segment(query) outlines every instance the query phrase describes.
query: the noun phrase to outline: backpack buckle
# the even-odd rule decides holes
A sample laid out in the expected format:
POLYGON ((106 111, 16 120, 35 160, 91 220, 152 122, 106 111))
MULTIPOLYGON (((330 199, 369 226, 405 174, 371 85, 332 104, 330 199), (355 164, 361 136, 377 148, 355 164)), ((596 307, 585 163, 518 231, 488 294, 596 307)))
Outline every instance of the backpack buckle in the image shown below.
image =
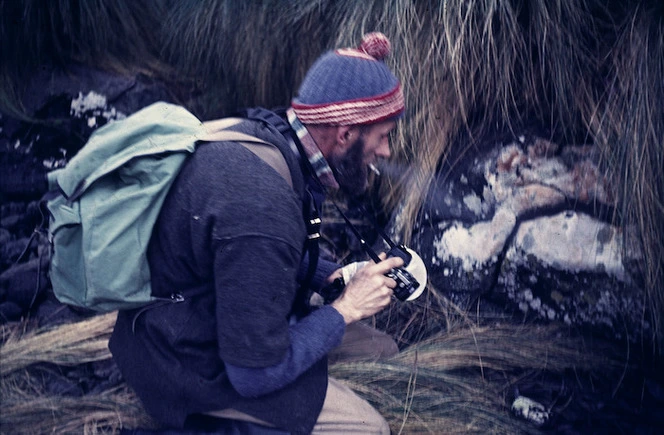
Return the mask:
POLYGON ((171 302, 176 303, 184 302, 185 299, 183 295, 179 293, 172 293, 170 296, 170 298, 171 302))
POLYGON ((307 224, 307 234, 308 232, 307 239, 312 240, 317 239, 321 237, 320 231, 322 222, 320 218, 316 217, 309 220, 307 224))

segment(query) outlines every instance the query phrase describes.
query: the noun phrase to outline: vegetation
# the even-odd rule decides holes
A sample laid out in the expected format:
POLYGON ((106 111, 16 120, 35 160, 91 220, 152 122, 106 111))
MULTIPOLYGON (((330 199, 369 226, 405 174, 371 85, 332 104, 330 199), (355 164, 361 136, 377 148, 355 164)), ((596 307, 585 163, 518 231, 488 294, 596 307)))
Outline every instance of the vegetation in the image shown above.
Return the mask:
MULTIPOLYGON (((401 209, 400 235, 407 242, 435 174, 441 176, 465 153, 490 145, 494 139, 534 131, 561 145, 592 144, 600 150, 602 169, 615 184, 615 223, 625 230, 626 243, 641 246, 645 257, 637 267, 649 302, 644 318, 656 331, 643 347, 664 354, 664 69, 664 4, 659 0, 438 0, 391 0, 371 2, 320 0, 199 0, 100 0, 78 1, 0 0, 0 112, 29 120, 22 98, 32 85, 28 79, 46 65, 64 69, 77 63, 124 75, 144 74, 166 82, 178 100, 203 118, 226 115, 243 106, 260 105, 268 107, 288 104, 308 67, 323 50, 357 44, 364 32, 381 31, 391 38, 393 54, 387 61, 403 82, 407 106, 406 120, 394 135, 395 161, 405 169, 379 186, 386 210, 401 209)), ((445 433, 476 431, 512 432, 520 430, 505 414, 506 392, 523 373, 576 368, 610 374, 617 360, 595 359, 582 342, 553 327, 529 328, 526 340, 523 326, 488 327, 449 306, 434 288, 430 300, 392 310, 377 320, 399 338, 405 352, 387 363, 339 365, 332 371, 374 402, 389 419, 394 431, 445 433)), ((2 351, 2 425, 39 424, 62 427, 63 433, 75 429, 61 422, 74 416, 73 424, 92 432, 117 425, 147 422, 131 392, 122 388, 90 398, 95 404, 115 403, 92 415, 86 401, 47 397, 29 377, 29 368, 47 361, 61 365, 103 360, 112 317, 101 317, 100 330, 84 325, 85 336, 71 337, 60 330, 51 337, 44 331, 26 336, 14 331, 4 337, 2 351), (45 341, 61 336, 64 341, 45 341)))
POLYGON ((382 198, 390 211, 399 204, 403 211, 401 232, 407 241, 435 172, 451 166, 467 151, 491 144, 491 139, 533 130, 560 144, 592 143, 601 150, 603 170, 615 180, 616 223, 625 229, 637 228, 626 240, 643 247, 644 261, 639 266, 650 309, 643 317, 655 326, 654 344, 664 336, 664 246, 662 212, 664 208, 663 150, 664 108, 664 6, 657 0, 502 1, 466 0, 361 2, 321 0, 313 1, 153 0, 145 2, 95 0, 83 2, 60 0, 49 2, 0 0, 2 11, 0 31, 0 106, 4 112, 25 117, 20 98, 31 84, 24 79, 47 63, 64 68, 75 62, 122 74, 144 73, 166 81, 182 102, 203 118, 225 115, 242 106, 259 105, 270 107, 288 104, 309 65, 326 49, 357 44, 365 31, 380 30, 392 38, 393 54, 388 60, 404 83, 408 116, 392 142, 399 151, 396 159, 407 171, 382 184, 382 198))
MULTIPOLYGON (((624 366, 619 350, 608 345, 587 343, 556 326, 515 325, 507 323, 482 326, 449 305, 445 308, 441 305, 441 310, 431 314, 439 324, 446 325, 446 331, 409 346, 392 359, 376 362, 337 363, 331 367, 331 375, 342 380, 372 403, 387 419, 395 433, 512 433, 537 431, 533 424, 511 417, 509 409, 515 385, 549 372, 560 374, 573 369, 579 378, 594 372, 596 382, 618 387, 624 366)), ((79 322, 51 328, 34 328, 26 323, 6 327, 2 330, 0 392, 3 398, 0 426, 4 428, 21 428, 20 433, 113 433, 122 428, 157 428, 133 393, 124 383, 105 389, 94 389, 79 397, 54 392, 49 382, 58 376, 66 377, 66 367, 106 361, 110 358, 107 343, 113 328, 116 314, 110 313, 79 322)), ((564 409, 565 402, 545 404, 557 411, 564 409)))

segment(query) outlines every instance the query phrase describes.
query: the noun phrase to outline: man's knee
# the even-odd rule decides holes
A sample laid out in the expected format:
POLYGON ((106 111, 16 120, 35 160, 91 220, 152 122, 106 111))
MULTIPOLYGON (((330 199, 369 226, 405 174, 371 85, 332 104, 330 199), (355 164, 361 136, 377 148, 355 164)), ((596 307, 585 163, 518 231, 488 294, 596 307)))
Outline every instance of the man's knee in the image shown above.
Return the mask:
POLYGON ((341 382, 333 378, 329 378, 328 389, 324 405, 314 430, 314 434, 323 434, 327 433, 334 434, 340 433, 355 434, 377 434, 386 435, 390 434, 389 425, 382 415, 366 401, 358 396, 349 388, 341 382))
POLYGON ((347 326, 345 334, 341 345, 331 351, 328 355, 328 359, 331 365, 338 362, 365 361, 374 361, 395 355, 399 352, 399 348, 393 338, 387 334, 362 323, 354 323, 347 326))
POLYGON ((362 422, 359 426, 363 429, 359 433, 389 435, 391 432, 389 425, 385 418, 373 407, 365 401, 367 407, 363 410, 361 418, 362 422))
POLYGON ((377 422, 376 429, 376 433, 383 435, 390 435, 391 431, 388 423, 382 415, 376 411, 377 416, 378 414, 379 420, 378 419, 377 422))

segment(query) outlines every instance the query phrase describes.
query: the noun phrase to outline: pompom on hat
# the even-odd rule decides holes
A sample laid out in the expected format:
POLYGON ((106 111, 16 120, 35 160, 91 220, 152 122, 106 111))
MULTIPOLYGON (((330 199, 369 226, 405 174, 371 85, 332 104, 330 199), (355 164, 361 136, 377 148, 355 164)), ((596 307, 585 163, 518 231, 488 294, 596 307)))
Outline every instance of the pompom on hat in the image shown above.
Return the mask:
POLYGON ((382 60, 390 54, 391 46, 388 38, 382 33, 374 32, 365 35, 359 47, 339 49, 325 53, 314 63, 307 73, 301 85, 297 96, 292 102, 293 109, 303 124, 348 125, 370 124, 400 117, 404 111, 404 98, 400 83, 382 60))

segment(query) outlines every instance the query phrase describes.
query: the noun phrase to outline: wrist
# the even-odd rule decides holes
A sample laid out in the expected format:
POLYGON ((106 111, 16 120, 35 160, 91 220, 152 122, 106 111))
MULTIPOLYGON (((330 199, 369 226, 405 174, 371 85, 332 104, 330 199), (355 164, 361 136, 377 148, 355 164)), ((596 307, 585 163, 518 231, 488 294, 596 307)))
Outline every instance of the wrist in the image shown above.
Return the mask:
POLYGON ((343 298, 339 298, 329 305, 339 312, 343 318, 346 325, 348 325, 355 322, 361 318, 358 312, 351 307, 344 303, 343 298))

